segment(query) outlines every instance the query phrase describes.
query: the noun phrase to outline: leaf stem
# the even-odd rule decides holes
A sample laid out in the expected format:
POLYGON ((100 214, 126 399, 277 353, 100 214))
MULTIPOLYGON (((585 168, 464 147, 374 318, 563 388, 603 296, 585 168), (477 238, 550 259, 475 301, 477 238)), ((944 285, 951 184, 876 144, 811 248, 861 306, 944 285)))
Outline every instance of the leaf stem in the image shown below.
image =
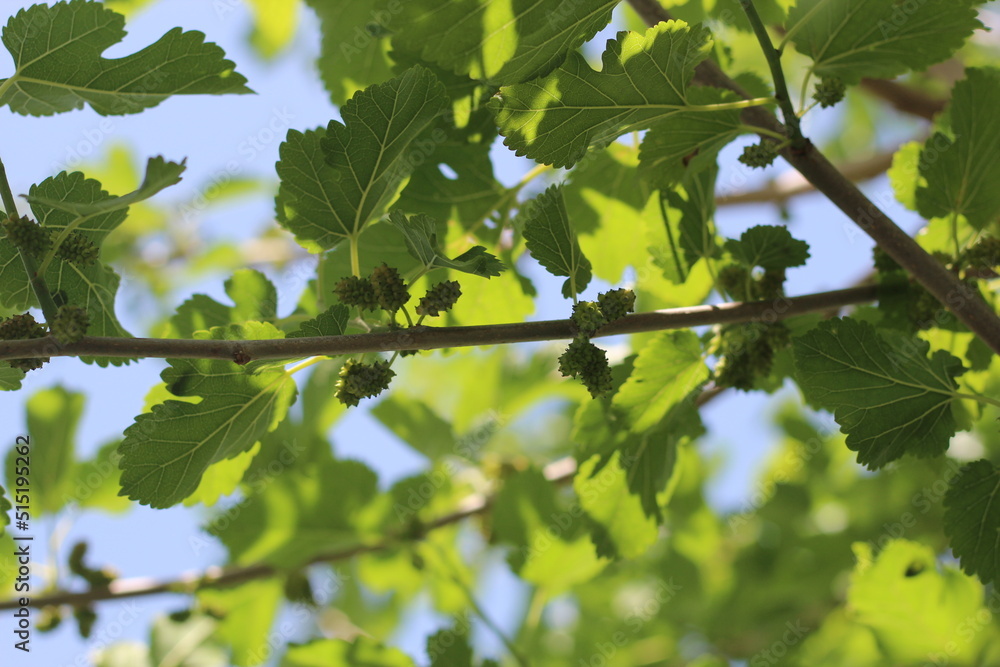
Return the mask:
POLYGON ((749 20, 762 49, 770 69, 775 87, 775 96, 782 111, 783 118, 788 129, 792 147, 799 148, 803 146, 805 141, 800 128, 799 120, 791 100, 780 61, 780 54, 774 47, 766 28, 757 11, 752 0, 739 0, 749 20))
POLYGON ((350 257, 351 261, 352 273, 356 278, 361 278, 360 270, 359 249, 358 237, 355 235, 349 236, 350 257))
MULTIPOLYGON (((0 196, 2 200, 6 216, 12 218, 17 216, 16 203, 10 187, 2 160, 0 160, 0 196)), ((0 83, 0 92, 4 88, 0 83)))

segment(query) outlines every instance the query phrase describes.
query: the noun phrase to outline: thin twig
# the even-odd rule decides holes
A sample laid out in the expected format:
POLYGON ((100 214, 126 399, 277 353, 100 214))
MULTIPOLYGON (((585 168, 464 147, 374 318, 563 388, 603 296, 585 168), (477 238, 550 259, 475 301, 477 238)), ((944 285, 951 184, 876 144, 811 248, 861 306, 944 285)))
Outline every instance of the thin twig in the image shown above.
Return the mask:
POLYGON ((877 96, 886 101, 899 111, 905 113, 929 120, 932 120, 946 108, 946 100, 934 98, 912 87, 894 81, 883 79, 865 79, 861 80, 861 87, 870 93, 877 96))
MULTIPOLYGON (((873 239, 878 245, 996 353, 1000 354, 1000 316, 984 301, 955 275, 929 255, 918 243, 901 229, 810 143, 801 148, 787 147, 781 151, 781 156, 873 239)), ((713 60, 700 62, 695 71, 695 79, 698 83, 731 90, 745 98, 751 97, 745 90, 725 74, 713 60)), ((628 0, 634 9, 651 25, 672 19, 671 15, 655 0, 628 0)), ((784 128, 776 117, 764 108, 752 107, 742 111, 743 122, 777 132, 784 128)))
MULTIPOLYGON (((75 343, 61 346, 51 337, 28 340, 0 341, 0 360, 22 358, 65 356, 93 356, 139 358, 160 358, 233 359, 239 354, 241 360, 287 359, 415 349, 425 350, 538 341, 573 339, 577 334, 569 319, 491 325, 452 327, 417 326, 411 329, 339 336, 293 338, 271 340, 206 340, 86 337, 75 343)), ((874 285, 793 297, 783 297, 767 301, 695 306, 633 314, 604 326, 594 336, 598 337, 683 328, 704 325, 782 319, 796 315, 877 300, 880 294, 874 285)))

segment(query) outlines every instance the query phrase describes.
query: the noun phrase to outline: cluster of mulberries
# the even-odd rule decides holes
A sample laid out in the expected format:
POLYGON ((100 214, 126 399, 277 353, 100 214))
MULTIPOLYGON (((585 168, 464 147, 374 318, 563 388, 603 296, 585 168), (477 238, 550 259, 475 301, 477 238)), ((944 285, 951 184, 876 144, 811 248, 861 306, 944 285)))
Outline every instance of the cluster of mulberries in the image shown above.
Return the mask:
MULTIPOLYGON (((25 340, 45 337, 46 333, 45 327, 36 322, 32 315, 25 312, 0 321, 0 340, 25 340)), ((46 358, 35 358, 13 359, 7 361, 12 367, 17 368, 25 372, 39 368, 50 359, 46 358)))
POLYGON ((6 239, 23 252, 35 257, 40 257, 51 247, 51 238, 49 232, 32 219, 26 217, 12 217, 2 223, 6 239))
POLYGON ((88 266, 93 264, 97 261, 99 253, 98 246, 88 238, 82 234, 75 232, 71 232, 63 241, 59 246, 56 252, 56 256, 64 260, 80 266, 88 266))
POLYGON ((846 91, 846 85, 839 77, 823 77, 818 82, 815 87, 813 95, 813 99, 817 101, 821 107, 825 108, 834 106, 844 99, 846 91))
POLYGON ((395 374, 391 369, 388 362, 378 361, 372 364, 367 364, 354 360, 348 360, 340 371, 340 378, 336 385, 336 397, 342 403, 349 406, 357 406, 362 398, 377 396, 388 387, 391 380, 395 374))
POLYGON ((89 315, 86 309, 79 306, 67 304, 60 307, 53 321, 49 323, 50 332, 62 343, 67 344, 79 341, 85 334, 90 323, 89 315))
POLYGON ((364 279, 353 276, 349 276, 341 279, 336 285, 333 290, 341 303, 350 306, 356 306, 363 310, 376 311, 380 306, 370 279, 364 279))
POLYGON ((751 145, 745 147, 743 153, 738 159, 742 163, 752 168, 764 168, 771 165, 779 153, 771 142, 761 140, 761 142, 751 145))
POLYGON ((789 345, 791 340, 790 330, 781 322, 769 324, 758 324, 752 325, 740 324, 724 327, 720 333, 717 349, 721 359, 715 369, 715 383, 721 387, 731 387, 745 391, 752 390, 758 378, 766 377, 772 370, 775 352, 789 345))
POLYGON ((579 378, 587 388, 593 397, 598 397, 612 390, 612 378, 609 364, 605 352, 585 338, 575 338, 559 358, 559 371, 565 377, 579 378))
POLYGON ((421 298, 416 309, 418 315, 436 316, 451 309, 462 294, 459 283, 455 281, 444 281, 436 284, 421 298))
POLYGON ((391 312, 398 311, 410 298, 408 288, 396 269, 383 264, 374 269, 369 279, 379 304, 384 310, 391 312))
POLYGON ((963 266, 974 269, 992 269, 1000 265, 1000 238, 990 237, 984 237, 975 245, 971 247, 962 254, 962 262, 963 266))
POLYGON ((603 326, 622 317, 633 311, 636 297, 632 290, 624 289, 617 289, 599 294, 596 302, 583 301, 575 304, 570 319, 578 334, 559 358, 559 370, 564 377, 579 378, 595 398, 612 390, 612 382, 610 368, 605 352, 590 342, 590 338, 603 326))
POLYGON ((786 272, 782 269, 768 269, 756 277, 744 266, 737 264, 728 264, 721 269, 718 275, 719 287, 735 300, 745 302, 772 299, 781 296, 786 278, 786 272))

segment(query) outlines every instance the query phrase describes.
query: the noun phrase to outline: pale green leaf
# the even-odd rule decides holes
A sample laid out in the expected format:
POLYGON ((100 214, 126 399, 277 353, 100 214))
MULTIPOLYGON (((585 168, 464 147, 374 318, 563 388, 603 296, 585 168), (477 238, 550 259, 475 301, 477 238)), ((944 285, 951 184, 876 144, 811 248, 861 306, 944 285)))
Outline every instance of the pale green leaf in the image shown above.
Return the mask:
POLYGON ((673 21, 659 24, 643 34, 621 32, 609 43, 603 55, 601 72, 593 70, 581 54, 571 53, 565 63, 547 76, 532 81, 502 87, 498 96, 489 101, 506 144, 518 154, 559 167, 571 166, 582 158, 590 146, 603 147, 625 132, 649 128, 652 124, 690 110, 686 91, 693 77, 695 66, 707 56, 711 47, 709 30, 702 26, 689 27, 685 22, 673 21))
POLYGON ((371 409, 371 413, 387 428, 409 445, 432 460, 436 460, 447 454, 457 454, 459 445, 450 423, 446 421, 428 406, 425 402, 400 395, 392 394, 371 409))
POLYGON ((900 3, 894 0, 800 0, 789 13, 786 29, 795 30, 792 41, 798 51, 813 59, 813 72, 821 76, 836 76, 850 84, 856 84, 864 77, 892 78, 909 70, 922 70, 951 56, 981 24, 967 1, 945 0, 924 0, 920 2, 900 3))
POLYGON ((233 63, 225 59, 223 50, 215 44, 205 42, 203 33, 173 28, 155 43, 131 55, 115 59, 104 59, 100 54, 125 38, 124 18, 97 2, 75 0, 50 6, 38 4, 20 11, 9 20, 2 34, 2 41, 13 57, 16 70, 9 79, 0 80, 0 105, 7 104, 14 112, 24 115, 44 116, 81 108, 86 103, 101 115, 119 115, 135 113, 154 106, 173 94, 202 94, 251 93, 243 76, 235 72, 233 63))
POLYGON ((561 288, 564 297, 571 298, 583 291, 591 281, 591 264, 582 252, 568 216, 561 186, 553 186, 522 207, 518 221, 522 228, 527 247, 535 259, 552 275, 568 277, 561 288))
POLYGON ((749 268, 759 267, 769 270, 780 270, 803 265, 809 257, 808 244, 803 241, 793 238, 785 226, 758 225, 743 232, 739 240, 731 239, 725 243, 725 248, 734 258, 749 268))
POLYGON ((180 182, 186 159, 178 163, 166 161, 161 155, 148 160, 144 178, 140 186, 134 191, 125 195, 106 198, 90 203, 85 203, 30 194, 26 199, 32 204, 40 204, 46 207, 67 212, 80 217, 106 213, 116 210, 125 209, 134 204, 149 198, 166 188, 180 182))
POLYGON ((5 533, 5 528, 10 522, 10 512, 12 506, 6 495, 4 488, 0 485, 0 537, 5 533))
POLYGON ((203 294, 194 294, 177 308, 176 312, 171 318, 169 335, 173 337, 190 338, 197 331, 250 321, 270 321, 276 319, 277 305, 277 293, 275 287, 263 273, 252 269, 239 269, 224 284, 225 293, 232 299, 234 305, 228 307, 203 294))
POLYGON ((276 167, 281 182, 276 200, 278 221, 311 247, 330 249, 345 238, 357 237, 366 225, 381 214, 398 193, 415 162, 409 159, 413 142, 447 107, 448 101, 443 87, 429 71, 418 66, 387 82, 373 86, 357 94, 340 109, 345 124, 332 120, 327 128, 303 133, 291 129, 279 149, 280 159, 276 167))
POLYGON ((232 649, 231 659, 234 665, 250 667, 261 663, 260 657, 269 655, 273 649, 270 632, 283 598, 283 585, 277 576, 244 583, 238 587, 221 590, 204 589, 198 592, 197 597, 200 607, 221 619, 214 630, 214 637, 232 649))
POLYGON ((878 331, 868 322, 846 318, 826 321, 793 341, 798 384, 811 403, 832 410, 850 449, 858 453, 858 462, 875 469, 908 453, 921 457, 937 456, 944 452, 957 429, 951 406, 957 387, 954 378, 965 372, 960 360, 941 349, 928 358, 928 342, 886 330, 878 331))
POLYGON ((451 260, 441 254, 438 238, 438 226, 436 222, 422 214, 407 217, 400 211, 394 211, 390 214, 389 221, 402 234, 409 252, 425 269, 444 268, 460 271, 487 278, 498 276, 506 269, 499 260, 482 246, 475 246, 451 260))
POLYGON ((966 71, 966 78, 955 85, 949 115, 952 139, 939 132, 929 138, 920 154, 919 171, 924 181, 916 188, 917 209, 926 217, 963 216, 978 230, 985 229, 1000 217, 1000 188, 995 187, 1000 180, 1000 116, 995 112, 1000 106, 1000 68, 971 68, 966 71))
POLYGON ((640 499, 629 490, 627 477, 628 473, 620 464, 617 452, 598 474, 593 472, 600 458, 595 456, 582 463, 574 479, 574 488, 584 510, 600 527, 602 536, 608 539, 614 550, 610 554, 599 546, 598 553, 602 555, 613 555, 628 559, 640 557, 657 540, 658 528, 656 520, 644 513, 640 499))
MULTIPOLYGON (((253 19, 252 31, 250 35, 250 42, 259 54, 265 58, 272 58, 287 47, 292 41, 296 34, 300 4, 299 0, 247 0, 253 19)), ((221 17, 221 10, 218 5, 215 12, 221 17)))
MULTIPOLYGON (((36 485, 31 494, 32 508, 37 514, 54 514, 64 507, 71 497, 76 465, 76 433, 83 410, 85 399, 83 394, 70 391, 60 386, 34 393, 26 404, 28 433, 32 440, 31 461, 31 481, 36 485)), ((13 483, 16 451, 10 449, 7 462, 7 480, 11 488, 16 487, 13 483)))
POLYGON ((944 499, 945 508, 944 529, 949 538, 952 551, 959 559, 963 570, 971 575, 977 575, 984 584, 995 582, 1000 571, 1000 502, 995 502, 1000 491, 1000 471, 988 460, 980 460, 965 466, 957 477, 952 479, 944 499))
MULTIPOLYGON (((202 400, 197 403, 169 400, 154 406, 151 412, 140 415, 125 432, 125 439, 121 446, 122 494, 153 507, 168 507, 182 501, 196 489, 205 470, 213 463, 230 458, 248 450, 283 419, 295 397, 296 389, 291 377, 283 368, 270 366, 258 370, 240 366, 230 361, 173 359, 161 375, 173 395, 180 397, 201 396, 202 400)), ((281 338, 281 333, 270 324, 250 322, 194 334, 195 339, 229 340, 281 338)))
POLYGON ((362 635, 352 642, 329 639, 314 640, 304 644, 290 644, 281 662, 279 667, 414 667, 413 661, 398 649, 385 647, 362 635))
POLYGON ((460 73, 496 84, 518 83, 545 75, 561 63, 568 53, 576 50, 610 22, 612 10, 620 0, 577 0, 568 6, 563 0, 540 0, 528 3, 511 0, 461 0, 450 2, 434 0, 412 0, 403 3, 394 40, 406 50, 421 54, 423 59, 460 73))
POLYGON ((892 164, 887 173, 897 200, 910 210, 917 210, 917 197, 916 193, 919 185, 919 167, 920 155, 924 147, 920 142, 914 141, 903 144, 894 154, 892 164))
POLYGON ((0 390, 5 391, 13 391, 21 388, 21 383, 25 376, 25 371, 11 367, 9 363, 5 361, 0 361, 0 390))
POLYGON ((260 443, 256 443, 251 449, 241 452, 234 457, 222 460, 212 464, 206 469, 201 478, 196 489, 184 499, 183 506, 191 507, 199 504, 208 507, 214 506, 223 496, 227 496, 235 492, 252 462, 260 450, 260 443))
POLYGON ((691 331, 661 332, 641 350, 634 363, 634 370, 612 399, 612 407, 620 410, 627 416, 629 427, 636 434, 657 426, 672 409, 683 401, 709 379, 710 372, 704 361, 700 342, 697 335, 691 331))

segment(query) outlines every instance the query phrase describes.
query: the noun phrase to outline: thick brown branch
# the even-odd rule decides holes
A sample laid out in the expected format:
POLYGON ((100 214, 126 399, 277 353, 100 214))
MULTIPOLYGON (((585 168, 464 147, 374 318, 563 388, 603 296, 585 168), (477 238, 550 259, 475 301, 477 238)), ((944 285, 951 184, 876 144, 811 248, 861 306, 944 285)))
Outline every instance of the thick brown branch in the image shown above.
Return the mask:
MULTIPOLYGON (((877 244, 995 352, 1000 354, 1000 318, 986 302, 961 282, 959 278, 935 260, 830 163, 812 144, 808 144, 801 149, 785 148, 781 156, 873 239, 877 244)), ((749 95, 722 71, 713 60, 705 60, 697 66, 695 78, 698 83, 731 90, 749 100, 749 95)), ((785 134, 785 128, 771 112, 759 107, 743 110, 742 117, 746 123, 773 132, 785 134)), ((635 10, 651 25, 672 19, 670 15, 656 0, 628 0, 635 10)))
MULTIPOLYGON (((437 327, 421 326, 397 331, 337 336, 262 340, 198 340, 86 337, 73 344, 61 345, 51 337, 30 340, 0 341, 0 360, 22 358, 66 356, 82 356, 223 359, 236 360, 291 359, 312 356, 418 349, 424 350, 537 341, 572 339, 576 333, 568 319, 492 325, 457 327, 437 327)), ((760 302, 694 306, 629 315, 600 329, 595 336, 607 336, 692 327, 702 325, 756 321, 774 321, 796 315, 872 301, 878 298, 877 287, 867 286, 760 302)))
MULTIPOLYGON (((61 591, 29 598, 27 606, 41 608, 48 606, 89 604, 100 601, 166 593, 191 594, 201 589, 221 588, 280 574, 281 570, 266 563, 240 567, 210 568, 203 572, 188 572, 171 579, 160 580, 146 577, 119 579, 107 586, 80 592, 61 591)), ((344 561, 363 554, 386 550, 414 538, 411 531, 404 529, 373 543, 353 545, 349 547, 316 555, 306 564, 311 565, 344 561)), ((424 524, 423 533, 450 525, 488 510, 493 500, 493 496, 476 493, 466 497, 455 511, 424 524)), ((571 481, 576 472, 576 462, 571 456, 550 463, 544 470, 545 477, 556 485, 571 481)), ((0 610, 14 609, 21 606, 17 599, 0 601, 0 610)))
POLYGON ((866 79, 861 80, 862 88, 886 101, 899 111, 929 120, 933 120, 937 114, 943 111, 946 105, 946 101, 930 97, 922 92, 911 87, 886 79, 866 79))

